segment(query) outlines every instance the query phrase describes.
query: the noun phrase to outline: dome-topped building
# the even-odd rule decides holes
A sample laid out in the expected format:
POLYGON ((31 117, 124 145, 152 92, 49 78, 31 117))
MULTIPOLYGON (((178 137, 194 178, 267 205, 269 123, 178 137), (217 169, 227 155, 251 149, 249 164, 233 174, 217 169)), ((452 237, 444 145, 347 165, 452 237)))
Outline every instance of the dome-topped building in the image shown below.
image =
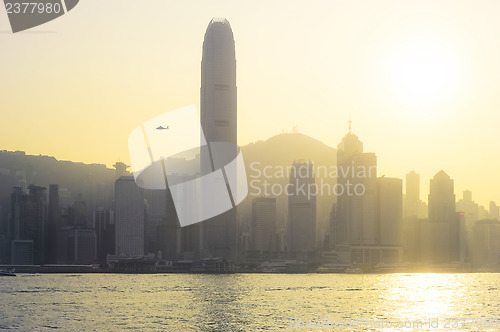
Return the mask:
POLYGON ((338 151, 348 155, 359 153, 363 153, 363 144, 356 135, 352 133, 351 126, 351 121, 349 121, 349 131, 342 139, 341 143, 338 144, 338 151))

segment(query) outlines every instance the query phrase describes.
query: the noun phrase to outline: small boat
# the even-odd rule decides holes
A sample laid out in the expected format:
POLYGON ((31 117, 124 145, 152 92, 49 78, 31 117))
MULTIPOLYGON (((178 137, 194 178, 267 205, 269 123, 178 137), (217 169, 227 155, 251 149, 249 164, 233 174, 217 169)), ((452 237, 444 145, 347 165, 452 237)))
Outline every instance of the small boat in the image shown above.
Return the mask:
POLYGON ((10 270, 0 270, 0 276, 16 276, 15 271, 14 269, 10 270))
POLYGON ((344 273, 353 274, 359 274, 363 273, 363 270, 359 268, 355 268, 351 267, 352 268, 346 268, 344 271, 344 273))

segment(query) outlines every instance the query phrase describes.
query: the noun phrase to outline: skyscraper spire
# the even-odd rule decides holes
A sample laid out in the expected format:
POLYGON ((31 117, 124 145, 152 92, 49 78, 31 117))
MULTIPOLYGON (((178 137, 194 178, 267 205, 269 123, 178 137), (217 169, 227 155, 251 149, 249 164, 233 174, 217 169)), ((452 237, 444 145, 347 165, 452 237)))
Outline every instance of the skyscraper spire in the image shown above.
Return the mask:
MULTIPOLYGON (((235 48, 234 37, 229 22, 224 18, 215 18, 209 23, 204 37, 201 70, 200 109, 202 128, 207 142, 223 142, 237 144, 237 100, 235 48)), ((236 260, 238 237, 236 207, 203 222, 201 247, 202 257, 222 258, 234 261, 236 260)), ((201 152, 201 160, 211 160, 211 156, 206 155, 207 150, 201 152)), ((232 158, 236 157, 236 149, 234 149, 232 158)), ((206 165, 201 171, 207 171, 206 165)), ((210 173, 217 169, 209 169, 210 173)))
POLYGON ((349 119, 348 123, 349 125, 348 130, 349 128, 349 133, 351 133, 351 128, 352 130, 351 125, 352 124, 351 117, 351 113, 349 113, 349 119))

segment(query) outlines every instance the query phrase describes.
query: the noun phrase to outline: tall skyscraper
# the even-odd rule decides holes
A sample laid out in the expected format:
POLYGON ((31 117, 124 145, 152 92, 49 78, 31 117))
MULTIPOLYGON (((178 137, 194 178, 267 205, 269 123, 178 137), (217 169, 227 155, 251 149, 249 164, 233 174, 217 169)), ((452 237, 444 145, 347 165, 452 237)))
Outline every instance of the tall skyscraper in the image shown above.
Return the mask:
POLYGON ((144 216, 145 212, 144 201, 144 190, 136 185, 134 177, 128 176, 121 176, 115 183, 115 255, 127 257, 136 257, 144 255, 144 216))
POLYGON ((455 212, 456 214, 454 187, 454 181, 445 172, 441 170, 430 181, 429 208, 429 220, 432 222, 452 222, 456 219, 455 212))
POLYGON ((338 217, 337 210, 337 203, 333 203, 331 207, 330 214, 330 226, 329 241, 328 248, 331 249, 335 249, 336 245, 337 245, 337 235, 336 237, 338 224, 337 221, 337 215, 338 217))
MULTIPOLYGON (((14 187, 11 194, 11 199, 10 216, 7 228, 8 250, 7 256, 12 264, 19 262, 17 250, 20 248, 16 241, 29 241, 23 244, 23 246, 28 246, 30 254, 28 258, 22 259, 23 261, 33 265, 33 243, 32 239, 28 239, 26 229, 26 205, 28 200, 28 196, 24 191, 22 187, 14 187)), ((20 251, 24 251, 24 249, 20 251)))
POLYGON ((103 210, 98 210, 94 212, 94 222, 96 234, 96 239, 97 261, 100 264, 104 266, 106 265, 106 259, 108 254, 114 255, 115 251, 115 226, 114 211, 109 209, 105 209, 103 210))
POLYGON ((363 143, 351 132, 350 125, 348 134, 343 137, 341 142, 338 146, 337 157, 338 178, 337 182, 345 191, 338 196, 336 239, 336 245, 367 246, 376 245, 378 241, 377 212, 377 159, 375 153, 363 153, 363 143), (365 189, 362 193, 352 191, 356 187, 365 189), (348 192, 348 188, 351 188, 351 193, 348 192))
POLYGON ((61 226, 61 214, 59 202, 59 186, 56 184, 50 184, 49 187, 48 219, 48 262, 53 264, 57 263, 58 257, 58 241, 60 240, 58 237, 60 230, 61 226))
POLYGON ((224 18, 213 18, 209 24, 206 31, 203 44, 203 51, 201 69, 201 122, 207 142, 226 142, 237 143, 237 100, 235 44, 233 34, 229 22, 224 18))
POLYGON ((438 263, 445 263, 459 259, 458 244, 459 246, 459 236, 458 217, 456 213, 454 186, 454 182, 445 172, 441 170, 430 181, 429 208, 429 222, 421 224, 421 240, 422 260, 427 262, 438 263))
MULTIPOLYGON (((200 93, 201 115, 201 122, 205 137, 208 142, 223 142, 237 144, 237 101, 235 47, 233 33, 229 22, 224 18, 213 18, 209 24, 204 37, 201 70, 201 89, 200 93)), ((202 227, 203 237, 201 241, 203 255, 209 257, 218 257, 236 260, 237 250, 237 216, 236 207, 224 213, 204 221, 202 227)), ((208 159, 202 152, 201 160, 211 160, 211 155, 208 159)), ((236 158, 236 149, 234 154, 236 158)))
POLYGON ((402 179, 382 177, 378 179, 378 209, 379 231, 380 246, 402 246, 403 242, 402 207, 402 179))
POLYGON ((167 232, 164 226, 165 224, 166 218, 167 190, 144 190, 144 194, 146 207, 145 232, 145 253, 157 253, 158 251, 162 251, 160 239, 164 236, 163 232, 167 232))
POLYGON ((500 209, 498 205, 493 201, 491 201, 489 206, 490 218, 496 220, 498 220, 500 217, 500 209))
POLYGON ((473 240, 472 251, 472 259, 475 266, 498 266, 500 263, 500 220, 484 219, 476 222, 472 229, 473 240))
POLYGON ((290 172, 290 177, 288 197, 288 242, 287 246, 290 253, 295 253, 310 252, 316 248, 316 195, 308 190, 309 186, 315 184, 315 177, 313 164, 307 161, 299 161, 293 163, 290 172), (300 188, 306 188, 301 191, 300 188))
POLYGON ((83 201, 81 195, 73 204, 68 210, 69 215, 68 217, 69 225, 78 227, 82 228, 93 226, 89 224, 87 213, 87 202, 83 201))
POLYGON ((72 264, 91 264, 96 262, 96 233, 94 229, 81 227, 73 227, 65 232, 65 263, 72 264))
POLYGON ((274 247, 276 234, 276 198, 261 197, 253 199, 252 204, 252 230, 251 228, 252 236, 252 249, 263 251, 275 251, 274 247))
MULTIPOLYGON (((420 223, 419 218, 422 217, 418 210, 423 209, 420 205, 425 204, 420 199, 420 175, 412 171, 406 174, 406 194, 404 199, 403 212, 404 216, 403 229, 403 243, 404 247, 403 251, 405 256, 405 261, 414 262, 418 260, 420 251, 419 246, 420 223)), ((427 215, 426 211, 425 215, 427 215)))
POLYGON ((473 201, 472 196, 472 192, 469 190, 464 190, 463 193, 463 198, 456 203, 456 210, 459 211, 464 212, 465 216, 465 222, 468 227, 472 227, 475 222, 479 220, 479 205, 473 201))
POLYGON ((47 251, 47 226, 46 189, 47 188, 33 185, 28 186, 29 193, 28 196, 28 200, 26 204, 26 218, 25 225, 26 239, 33 240, 34 264, 45 264, 47 256, 46 249, 47 251))
POLYGON ((411 217, 418 218, 418 210, 420 199, 420 175, 412 171, 406 175, 406 187, 405 208, 404 215, 407 217, 411 217))
POLYGON ((165 204, 163 206, 165 219, 159 226, 159 235, 158 239, 160 246, 160 251, 162 251, 163 257, 170 260, 174 260, 179 258, 178 256, 181 250, 181 244, 182 238, 178 220, 173 200, 172 195, 169 189, 167 189, 164 196, 165 200, 165 204))
POLYGON ((27 199, 27 195, 26 195, 21 187, 14 187, 11 194, 10 220, 8 224, 7 230, 8 238, 11 240, 17 240, 24 239, 26 236, 24 231, 25 227, 25 212, 27 199))

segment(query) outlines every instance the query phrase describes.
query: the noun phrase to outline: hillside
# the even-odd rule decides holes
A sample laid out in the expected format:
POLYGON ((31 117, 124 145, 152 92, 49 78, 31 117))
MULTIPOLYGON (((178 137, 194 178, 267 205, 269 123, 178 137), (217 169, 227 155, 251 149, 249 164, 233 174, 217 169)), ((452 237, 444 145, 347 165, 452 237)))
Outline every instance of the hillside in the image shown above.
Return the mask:
MULTIPOLYGON (((0 207, 0 213, 6 215, 10 207, 10 194, 13 187, 19 185, 25 178, 26 184, 34 184, 46 187, 50 184, 59 184, 61 191, 61 204, 70 203, 74 200, 80 198, 86 201, 90 216, 94 209, 101 207, 111 207, 113 199, 112 195, 115 176, 115 171, 101 164, 86 164, 67 161, 58 161, 55 157, 27 155, 23 152, 0 151, 0 207)), ((259 141, 242 147, 246 168, 248 181, 257 180, 249 191, 249 195, 239 207, 239 212, 244 225, 248 224, 251 219, 251 203, 252 199, 259 196, 255 188, 261 186, 264 179, 271 185, 277 183, 283 186, 289 182, 287 169, 295 160, 308 160, 314 163, 315 167, 336 165, 336 150, 311 137, 297 133, 286 133, 274 136, 265 141, 259 141), (257 177, 266 165, 273 174, 272 178, 257 177), (284 171, 278 176, 274 176, 276 171, 284 171)), ((332 202, 336 201, 335 197, 324 195, 318 197, 317 219, 322 224, 327 223, 332 202)), ((280 195, 277 199, 278 221, 280 226, 285 219, 287 207, 287 195, 280 195)), ((325 183, 334 184, 336 179, 323 178, 325 183)))
POLYGON ((115 178, 115 171, 101 164, 90 164, 78 163, 67 161, 59 161, 53 157, 47 156, 43 156, 27 155, 23 152, 19 151, 15 152, 4 151, 0 151, 0 203, 4 208, 4 213, 8 212, 10 203, 10 194, 12 191, 12 187, 25 183, 25 185, 33 184, 49 188, 49 184, 58 184, 60 189, 60 197, 62 205, 71 204, 73 200, 80 198, 86 201, 90 216, 94 209, 101 207, 111 207, 112 199, 112 191, 115 178))
MULTIPOLYGON (((246 199, 238 208, 244 225, 248 225, 251 219, 251 200, 259 195, 259 191, 254 187, 259 187, 263 195, 264 180, 271 185, 276 183, 283 187, 290 181, 287 167, 291 166, 294 161, 307 160, 313 162, 316 170, 319 166, 328 167, 336 165, 336 149, 328 146, 321 142, 304 134, 296 133, 283 133, 264 141, 260 141, 242 147, 247 172, 248 182, 254 181, 249 190, 249 195, 246 199), (269 178, 264 176, 263 171, 267 165, 268 173, 278 174, 269 178)), ((318 233, 326 231, 328 223, 331 206, 336 200, 334 196, 326 194, 317 196, 317 209, 318 233)), ((278 227, 282 226, 286 218, 287 206, 287 196, 283 194, 277 197, 278 227)), ((336 183, 336 179, 322 176, 323 182, 332 186, 336 183)), ((315 183, 320 184, 317 173, 315 183)))

